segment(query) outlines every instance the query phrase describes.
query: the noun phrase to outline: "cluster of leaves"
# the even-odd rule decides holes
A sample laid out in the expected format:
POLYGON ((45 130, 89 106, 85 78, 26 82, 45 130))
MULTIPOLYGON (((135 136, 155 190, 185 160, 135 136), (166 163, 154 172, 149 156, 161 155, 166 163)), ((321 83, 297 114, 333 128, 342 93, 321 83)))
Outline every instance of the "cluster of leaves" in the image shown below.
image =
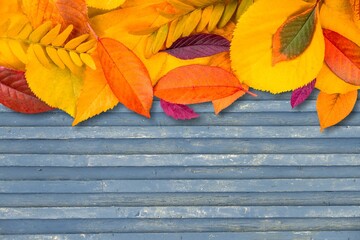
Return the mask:
POLYGON ((154 96, 159 97, 161 106, 166 114, 176 119, 191 119, 199 116, 187 105, 212 101, 216 115, 245 94, 252 94, 249 88, 276 93, 292 91, 291 105, 295 107, 305 101, 316 86, 320 91, 317 102, 317 109, 321 128, 327 128, 341 121, 352 111, 357 99, 357 91, 360 85, 360 0, 146 0, 115 0, 109 1, 77 0, 0 0, 2 6, 0 12, 3 16, 0 23, 0 103, 14 110, 25 113, 37 113, 59 108, 74 117, 74 125, 115 107, 119 103, 139 114, 149 118, 154 96))

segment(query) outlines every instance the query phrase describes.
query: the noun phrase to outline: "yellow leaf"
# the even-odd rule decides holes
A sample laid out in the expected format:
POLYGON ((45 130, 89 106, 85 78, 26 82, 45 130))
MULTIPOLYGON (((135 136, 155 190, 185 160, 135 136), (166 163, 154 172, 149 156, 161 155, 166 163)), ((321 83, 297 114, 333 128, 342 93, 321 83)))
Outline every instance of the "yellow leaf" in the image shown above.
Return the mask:
POLYGON ((317 78, 316 84, 316 88, 320 89, 319 90, 328 94, 341 93, 341 94, 356 90, 360 88, 360 87, 352 85, 348 83, 347 83, 341 79, 334 73, 329 68, 326 64, 324 64, 317 78))
POLYGON ((77 110, 75 119, 73 123, 73 126, 92 117, 115 107, 119 102, 117 98, 113 93, 105 77, 98 58, 96 51, 92 57, 96 63, 96 69, 95 71, 89 68, 86 69, 84 76, 84 86, 79 98, 77 102, 77 110))
POLYGON ((111 10, 121 6, 125 1, 126 0, 101 0, 103 1, 95 0, 86 0, 86 4, 90 7, 107 10, 111 10))
POLYGON ((313 5, 300 0, 275 0, 271 1, 265 0, 259 0, 251 6, 240 18, 234 33, 231 49, 230 51, 233 69, 240 80, 251 87, 256 89, 268 91, 274 93, 278 93, 293 90, 305 85, 315 79, 323 64, 325 46, 321 26, 318 20, 314 36, 311 43, 304 53, 295 59, 288 61, 279 63, 273 66, 272 61, 272 39, 273 35, 277 30, 286 20, 291 15, 303 9, 313 5))
MULTIPOLYGON (((92 25, 95 30, 99 35, 101 37, 105 37, 112 38, 120 42, 133 51, 142 61, 148 70, 153 85, 155 85, 159 79, 171 70, 176 68, 182 66, 193 64, 201 64, 206 65, 210 61, 211 57, 200 58, 189 60, 182 60, 174 57, 164 52, 157 53, 150 58, 146 58, 144 54, 147 40, 147 38, 143 36, 135 35, 130 34, 126 29, 126 23, 125 26, 120 23, 114 23, 120 28, 114 28, 111 26, 107 27, 101 23, 105 22, 108 23, 114 21, 112 12, 111 13, 96 17, 92 20, 92 25)), ((121 13, 117 9, 116 12, 121 13)))
POLYGON ((353 15, 351 7, 349 1, 339 0, 328 0, 321 6, 320 16, 322 27, 336 32, 360 46, 360 30, 357 26, 353 20, 353 15))
POLYGON ((42 63, 39 62, 33 51, 29 51, 28 56, 29 60, 26 66, 26 78, 30 88, 34 93, 38 97, 50 106, 58 108, 66 112, 71 116, 75 116, 76 108, 76 103, 81 91, 83 83, 81 76, 76 76, 68 69, 61 69, 51 63, 49 64, 49 68, 44 67, 42 63))
POLYGON ((344 119, 350 114, 356 103, 358 93, 357 91, 353 91, 345 94, 327 94, 321 91, 317 100, 317 106, 316 104, 320 125, 322 130, 331 126, 335 125, 344 119))

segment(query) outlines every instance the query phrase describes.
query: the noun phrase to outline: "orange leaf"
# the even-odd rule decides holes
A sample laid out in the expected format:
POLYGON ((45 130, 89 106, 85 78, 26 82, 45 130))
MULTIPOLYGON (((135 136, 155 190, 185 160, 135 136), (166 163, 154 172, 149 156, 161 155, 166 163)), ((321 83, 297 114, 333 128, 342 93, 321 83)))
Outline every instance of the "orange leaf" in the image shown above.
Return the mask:
POLYGON ((335 32, 330 30, 324 29, 325 43, 326 48, 325 55, 325 62, 329 67, 338 77, 342 79, 346 82, 355 85, 360 86, 360 47, 353 42, 339 34, 335 32))
POLYGON ((116 96, 123 105, 139 114, 150 117, 150 111, 153 99, 153 90, 150 77, 146 68, 139 58, 130 50, 121 43, 113 39, 107 38, 98 39, 99 44, 98 45, 97 50, 104 74, 112 90, 116 96))
POLYGON ((73 37, 86 33, 89 31, 88 25, 87 8, 85 0, 74 0, 70 1, 66 0, 23 0, 23 11, 28 17, 33 27, 35 28, 39 26, 46 21, 50 21, 54 24, 61 24, 64 30, 71 23, 74 27, 73 37))
POLYGON ((113 108, 118 104, 118 100, 112 91, 105 77, 96 51, 92 56, 96 64, 96 70, 92 70, 91 68, 87 68, 85 72, 84 81, 84 85, 81 93, 77 102, 77 106, 75 119, 73 123, 73 126, 94 116, 113 108))
POLYGON ((321 130, 329 127, 335 125, 344 119, 350 114, 354 107, 356 103, 358 92, 356 91, 352 91, 345 94, 327 94, 321 91, 317 100, 317 106, 316 106, 320 124, 321 130))
POLYGON ((215 114, 218 114, 223 110, 228 107, 232 104, 238 99, 246 94, 246 91, 248 91, 249 87, 243 84, 242 87, 243 89, 238 91, 232 95, 221 99, 215 100, 212 102, 214 107, 215 114))
POLYGON ((242 89, 242 87, 238 79, 231 73, 221 68, 217 67, 198 65, 186 65, 188 66, 179 67, 171 71, 159 80, 158 84, 154 87, 154 95, 171 103, 184 104, 193 104, 211 101, 223 98, 229 96, 242 89))
POLYGON ((356 21, 360 21, 360 0, 350 0, 351 5, 354 13, 354 20, 356 21))

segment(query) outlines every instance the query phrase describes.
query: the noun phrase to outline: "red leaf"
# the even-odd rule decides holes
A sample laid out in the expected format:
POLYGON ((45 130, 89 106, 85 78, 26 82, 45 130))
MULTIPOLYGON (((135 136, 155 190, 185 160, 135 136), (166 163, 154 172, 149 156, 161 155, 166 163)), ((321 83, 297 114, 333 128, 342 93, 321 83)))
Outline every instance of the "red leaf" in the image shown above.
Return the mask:
POLYGON ((0 103, 13 110, 18 112, 30 114, 45 112, 49 111, 53 109, 37 98, 31 91, 27 83, 23 72, 11 70, 0 66, 0 103))
POLYGON ((230 46, 230 42, 225 38, 221 36, 213 34, 197 34, 199 35, 194 35, 187 37, 181 38, 174 42, 170 48, 165 51, 172 55, 176 57, 184 60, 197 58, 209 56, 222 52, 229 51, 230 46))
POLYGON ((153 99, 153 89, 150 77, 146 68, 142 62, 134 53, 121 43, 113 39, 107 38, 101 38, 99 42, 97 50, 104 74, 113 92, 123 105, 137 113, 150 118, 150 111, 153 99))
POLYGON ((206 102, 215 100, 229 96, 242 89, 242 87, 238 79, 231 73, 221 68, 201 65, 187 65, 174 69, 160 79, 154 89, 154 95, 169 102, 180 104, 193 104, 206 102))
POLYGON ((292 93, 291 100, 291 104, 292 108, 294 108, 304 102, 311 94, 314 89, 316 81, 316 79, 314 80, 308 84, 300 88, 293 91, 292 93))
POLYGON ((323 31, 325 38, 325 44, 326 48, 325 55, 325 62, 329 67, 338 77, 342 79, 346 82, 355 85, 360 86, 360 47, 356 44, 350 40, 335 32, 330 30, 324 29, 323 31))
POLYGON ((177 120, 188 120, 192 119, 197 118, 200 116, 196 113, 188 106, 180 104, 175 104, 167 102, 166 101, 161 99, 160 102, 160 104, 165 114, 177 120))

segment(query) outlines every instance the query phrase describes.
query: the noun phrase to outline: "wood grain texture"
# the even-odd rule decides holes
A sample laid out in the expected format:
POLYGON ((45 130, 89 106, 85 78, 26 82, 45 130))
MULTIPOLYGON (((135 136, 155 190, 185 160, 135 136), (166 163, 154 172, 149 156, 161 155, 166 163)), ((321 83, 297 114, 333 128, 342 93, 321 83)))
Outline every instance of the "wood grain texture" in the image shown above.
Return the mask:
POLYGON ((189 121, 178 121, 168 118, 162 112, 158 101, 153 102, 152 119, 146 119, 129 112, 122 106, 73 128, 69 126, 73 120, 62 112, 57 111, 31 116, 19 114, 0 106, 0 239, 11 240, 35 240, 42 239, 75 240, 79 239, 106 240, 118 239, 131 240, 159 239, 164 240, 229 240, 235 239, 258 240, 360 240, 360 105, 355 109, 353 114, 338 126, 321 133, 315 111, 316 91, 306 103, 295 110, 291 110, 289 93, 275 96, 265 93, 258 93, 258 99, 247 95, 217 117, 209 103, 193 107, 202 117, 189 121))

